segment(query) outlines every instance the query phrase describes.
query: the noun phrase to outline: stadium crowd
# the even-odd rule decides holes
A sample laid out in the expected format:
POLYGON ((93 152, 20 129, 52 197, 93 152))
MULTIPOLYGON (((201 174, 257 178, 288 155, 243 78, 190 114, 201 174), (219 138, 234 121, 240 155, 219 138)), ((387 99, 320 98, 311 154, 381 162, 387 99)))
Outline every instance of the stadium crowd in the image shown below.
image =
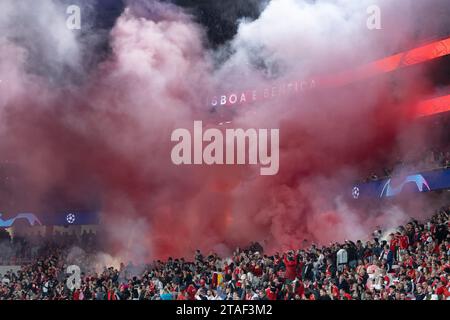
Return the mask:
POLYGON ((67 233, 55 232, 50 236, 45 236, 38 232, 36 234, 29 236, 16 236, 12 238, 6 230, 0 228, 0 265, 14 265, 28 263, 46 254, 49 248, 53 248, 57 244, 58 248, 62 250, 67 250, 72 247, 76 246, 88 252, 95 252, 98 248, 97 243, 96 234, 90 231, 88 232, 84 232, 79 236, 72 233, 67 233))
POLYGON ((449 206, 438 210, 430 220, 423 223, 413 220, 386 236, 386 240, 382 240, 381 230, 376 231, 369 241, 346 241, 340 244, 336 243, 323 247, 313 245, 301 249, 266 255, 259 244, 255 243, 245 250, 237 249, 230 258, 222 258, 213 253, 204 256, 199 250, 191 261, 170 258, 166 261, 157 261, 137 269, 131 265, 105 268, 100 274, 88 269, 82 270, 80 288, 71 290, 66 284, 69 276, 66 272, 70 243, 48 243, 40 249, 39 254, 32 262, 22 265, 19 271, 8 271, 0 277, 0 300, 25 299, 85 300, 450 300, 450 261, 449 206))
POLYGON ((431 140, 422 147, 406 148, 391 151, 384 160, 379 160, 381 165, 371 169, 369 176, 365 176, 364 182, 376 181, 382 179, 405 174, 410 174, 419 172, 445 168, 450 168, 450 142, 448 136, 448 132, 450 132, 450 117, 446 116, 439 118, 429 119, 426 128, 427 132, 433 132, 435 128, 443 128, 433 139, 432 143, 431 140))
POLYGON ((399 173, 415 173, 415 172, 432 170, 442 168, 450 168, 450 147, 448 148, 424 150, 407 156, 402 155, 398 160, 385 166, 382 170, 374 171, 364 180, 365 182, 374 181, 385 178, 388 178, 399 173))

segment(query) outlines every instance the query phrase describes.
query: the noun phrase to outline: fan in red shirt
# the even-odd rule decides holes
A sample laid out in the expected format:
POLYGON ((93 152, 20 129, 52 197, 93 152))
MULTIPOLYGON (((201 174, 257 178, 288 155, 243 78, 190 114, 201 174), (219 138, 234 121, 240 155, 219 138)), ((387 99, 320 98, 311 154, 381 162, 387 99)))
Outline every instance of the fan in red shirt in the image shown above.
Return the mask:
POLYGON ((272 284, 271 286, 265 289, 265 291, 266 295, 269 300, 273 301, 277 299, 277 291, 278 291, 274 285, 272 284))
POLYGON ((436 290, 436 294, 440 296, 445 296, 445 298, 449 297, 450 296, 450 292, 448 290, 445 286, 445 282, 441 280, 442 281, 440 281, 437 289, 436 290))
POLYGON ((345 292, 342 288, 340 291, 340 295, 342 300, 352 300, 352 296, 349 293, 345 292))
POLYGON ((393 234, 389 235, 391 236, 390 245, 390 250, 393 252, 395 252, 397 247, 399 243, 399 240, 397 236, 393 234))
POLYGON ((230 269, 231 269, 229 264, 226 262, 224 264, 224 273, 227 274, 228 274, 230 269))
POLYGON ((296 294, 298 294, 301 298, 304 295, 305 289, 304 285, 302 281, 298 281, 294 282, 295 284, 295 290, 296 294))
POLYGON ((407 276, 408 276, 412 279, 415 280, 416 278, 416 273, 415 269, 414 269, 411 267, 406 268, 408 269, 407 274, 406 272, 407 276))
POLYGON ((340 297, 339 293, 339 289, 334 283, 332 286, 331 292, 332 290, 332 294, 334 298, 339 299, 340 297))
POLYGON ((257 277, 261 277, 263 273, 263 270, 260 265, 254 262, 252 262, 251 265, 250 269, 253 274, 257 277))
POLYGON ((178 294, 177 299, 178 300, 188 300, 188 297, 186 295, 186 291, 183 290, 178 294))
POLYGON ((399 239, 400 249, 405 250, 408 248, 409 244, 409 239, 407 235, 403 233, 400 237, 399 239))
POLYGON ((438 254, 439 256, 440 252, 440 248, 441 249, 439 244, 437 243, 436 242, 434 249, 433 248, 433 253, 438 254))
POLYGON ((189 295, 189 300, 195 300, 195 295, 197 291, 197 290, 193 284, 190 284, 187 289, 188 297, 189 295))
POLYGON ((284 257, 283 261, 286 267, 285 277, 290 280, 293 281, 296 277, 297 261, 297 257, 292 251, 287 254, 284 255, 284 257))
POLYGON ((107 300, 117 300, 115 293, 116 292, 112 289, 108 290, 107 296, 107 300))
POLYGON ((76 289, 73 294, 73 300, 80 300, 80 290, 78 289, 76 289))

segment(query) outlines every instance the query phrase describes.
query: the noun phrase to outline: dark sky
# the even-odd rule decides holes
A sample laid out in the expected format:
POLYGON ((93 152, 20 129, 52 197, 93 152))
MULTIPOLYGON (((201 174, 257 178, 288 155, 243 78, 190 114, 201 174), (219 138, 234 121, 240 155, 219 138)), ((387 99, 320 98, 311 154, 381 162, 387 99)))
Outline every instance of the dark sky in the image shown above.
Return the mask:
MULTIPOLYGON (((270 0, 159 0, 163 2, 171 2, 179 6, 184 8, 195 17, 196 21, 205 27, 208 36, 209 42, 213 47, 220 45, 231 39, 235 35, 237 30, 238 20, 242 18, 256 19, 270 0)), ((119 16, 124 8, 126 0, 62 0, 70 4, 77 3, 93 7, 94 11, 92 15, 96 17, 95 24, 96 28, 109 29, 114 25, 115 19, 119 16)), ((420 15, 417 22, 418 32, 420 31, 420 26, 425 23, 428 25, 432 24, 433 33, 430 37, 438 35, 447 35, 450 31, 450 6, 448 0, 426 0, 429 8, 433 10, 435 18, 433 21, 422 21, 420 15)), ((313 3, 321 0, 309 0, 313 3)), ((420 6, 421 2, 417 0, 417 5, 420 6)))
MULTIPOLYGON (((215 47, 231 39, 235 34, 237 30, 238 20, 241 18, 247 18, 254 19, 258 17, 261 10, 269 0, 161 0, 164 2, 171 2, 184 8, 195 17, 196 21, 205 27, 210 44, 215 47)), ((91 14, 95 17, 94 27, 102 29, 110 29, 114 24, 116 18, 120 15, 124 8, 125 4, 125 0, 95 0, 94 9, 96 11, 91 14)), ((77 3, 83 6, 85 5, 92 6, 92 1, 78 0, 77 3)), ((75 0, 63 0, 66 2, 73 4, 75 0)))
MULTIPOLYGON (((232 39, 236 33, 240 18, 246 18, 252 20, 256 19, 264 8, 271 0, 158 0, 162 2, 171 2, 183 8, 194 17, 195 21, 204 27, 208 38, 206 46, 215 49, 232 39)), ((109 31, 114 25, 116 20, 123 12, 126 2, 131 0, 59 0, 68 5, 77 4, 81 6, 85 21, 89 22, 89 27, 83 33, 82 37, 83 42, 90 43, 89 50, 85 50, 83 60, 85 68, 89 70, 109 54, 109 31)), ((430 10, 435 18, 431 21, 426 20, 430 13, 417 16, 417 32, 418 38, 433 39, 450 35, 450 9, 449 0, 426 0, 426 3, 419 1, 412 3, 422 9, 415 11, 422 12, 423 8, 430 10), (427 29, 426 34, 421 26, 428 25, 427 29)), ((32 70, 39 74, 51 74, 56 83, 61 83, 66 77, 66 73, 53 75, 51 66, 41 62, 38 70, 32 70)), ((37 60, 47 61, 39 57, 40 51, 35 52, 30 50, 32 56, 37 60)), ((78 77, 83 80, 83 72, 78 77)), ((227 58, 225 55, 218 63, 227 58)), ((156 0, 140 0, 152 2, 156 0)), ((439 72, 447 73, 447 69, 439 72)), ((75 82, 78 78, 74 75, 75 82)), ((309 0, 315 2, 320 0, 309 0)))
POLYGON ((173 0, 174 3, 185 8, 194 14, 198 22, 205 26, 210 43, 214 46, 220 45, 229 40, 236 34, 237 30, 238 20, 242 18, 256 19, 264 6, 269 1, 259 0, 173 0))

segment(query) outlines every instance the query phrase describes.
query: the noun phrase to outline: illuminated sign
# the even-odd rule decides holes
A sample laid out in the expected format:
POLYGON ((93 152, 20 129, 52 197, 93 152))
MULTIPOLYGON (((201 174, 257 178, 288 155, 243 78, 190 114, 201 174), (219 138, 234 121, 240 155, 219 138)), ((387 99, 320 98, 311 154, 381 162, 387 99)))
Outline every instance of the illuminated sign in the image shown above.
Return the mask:
POLYGON ((409 183, 413 182, 417 188, 419 192, 427 191, 431 191, 429 185, 425 179, 420 173, 415 175, 408 176, 397 186, 393 186, 392 179, 388 179, 383 188, 380 197, 391 197, 399 194, 403 191, 403 187, 409 183))
POLYGON ((264 88, 247 90, 238 90, 235 92, 213 96, 208 103, 211 107, 218 107, 240 105, 263 101, 288 95, 301 93, 302 92, 316 88, 316 80, 302 80, 300 81, 292 81, 264 88))
POLYGON ((416 107, 415 113, 414 113, 416 117, 421 117, 433 115, 450 111, 450 94, 445 96, 441 96, 426 100, 419 103, 416 107))
POLYGON ((99 216, 97 212, 93 212, 69 211, 70 212, 57 213, 53 213, 39 214, 39 219, 36 214, 30 213, 20 213, 15 216, 11 218, 6 220, 2 219, 2 215, 0 212, 0 228, 8 228, 13 226, 19 220, 23 220, 27 222, 31 226, 41 225, 48 226, 86 225, 95 225, 99 223, 99 216))
POLYGON ((396 177, 378 180, 356 185, 351 188, 351 195, 354 199, 369 198, 389 198, 397 196, 403 193, 420 193, 450 189, 450 169, 437 169, 439 170, 426 171, 401 177, 396 177))
POLYGON ((12 226, 18 220, 22 219, 28 222, 30 226, 39 225, 43 225, 40 221, 34 214, 30 213, 21 213, 16 215, 15 217, 5 220, 1 219, 2 215, 0 212, 0 228, 8 228, 12 226))

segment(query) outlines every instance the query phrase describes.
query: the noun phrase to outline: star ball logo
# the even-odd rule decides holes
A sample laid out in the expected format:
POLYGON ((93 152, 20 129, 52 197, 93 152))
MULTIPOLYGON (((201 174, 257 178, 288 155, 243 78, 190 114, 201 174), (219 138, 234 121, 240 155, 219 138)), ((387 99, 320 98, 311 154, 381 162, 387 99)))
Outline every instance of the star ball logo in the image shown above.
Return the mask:
POLYGON ((66 220, 69 224, 71 224, 75 223, 76 219, 76 218, 75 214, 71 213, 69 213, 68 215, 67 213, 66 220))
POLYGON ((359 188, 355 186, 352 190, 352 195, 354 199, 358 199, 360 195, 360 190, 359 188))

